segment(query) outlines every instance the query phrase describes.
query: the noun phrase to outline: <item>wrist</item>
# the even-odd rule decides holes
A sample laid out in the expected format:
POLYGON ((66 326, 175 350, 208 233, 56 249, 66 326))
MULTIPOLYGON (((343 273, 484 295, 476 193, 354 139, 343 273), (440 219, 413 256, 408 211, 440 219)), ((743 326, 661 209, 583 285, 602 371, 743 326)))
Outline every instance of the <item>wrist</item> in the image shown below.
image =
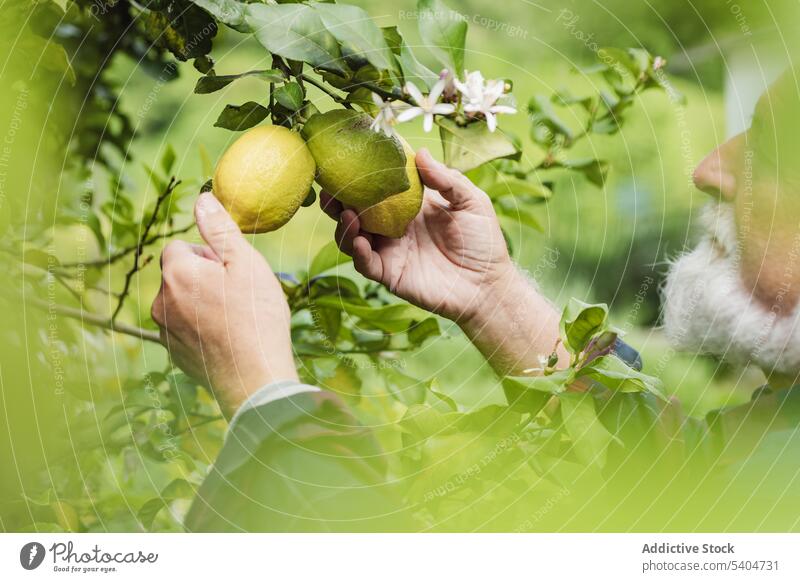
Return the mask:
POLYGON ((560 314, 524 274, 513 267, 493 284, 482 289, 478 309, 468 317, 458 322, 461 328, 470 340, 484 355, 499 375, 518 375, 541 366, 541 360, 557 349, 559 356, 559 365, 564 365, 568 360, 568 355, 558 342, 560 314))
POLYGON ((532 286, 520 272, 513 263, 509 262, 496 272, 491 278, 487 278, 479 287, 468 307, 455 322, 469 335, 471 331, 483 328, 497 318, 498 313, 504 313, 515 307, 518 308, 526 296, 534 290, 532 286))
POLYGON ((251 366, 246 363, 242 363, 239 368, 239 373, 234 372, 230 378, 215 384, 214 391, 223 413, 229 420, 248 398, 265 386, 281 381, 291 380, 299 382, 299 377, 292 357, 289 353, 287 357, 275 358, 270 362, 266 362, 251 366), (242 369, 246 365, 246 370, 242 369))

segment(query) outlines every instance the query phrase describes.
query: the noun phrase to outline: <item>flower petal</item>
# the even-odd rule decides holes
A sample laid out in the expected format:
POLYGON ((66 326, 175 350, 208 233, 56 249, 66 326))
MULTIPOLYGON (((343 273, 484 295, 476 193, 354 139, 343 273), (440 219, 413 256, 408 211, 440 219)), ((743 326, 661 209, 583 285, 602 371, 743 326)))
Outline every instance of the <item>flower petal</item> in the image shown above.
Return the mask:
POLYGON ((433 127, 434 118, 432 113, 426 113, 424 117, 423 126, 424 131, 427 133, 431 131, 433 127))
POLYGON ((424 113, 423 109, 420 107, 410 107, 400 112, 396 117, 398 122, 405 122, 410 120, 424 113))
POLYGON ((422 106, 425 100, 424 96, 414 83, 410 81, 408 81, 405 86, 405 89, 413 99, 417 105, 422 106))
POLYGON ((493 105, 488 111, 495 114, 516 114, 517 112, 516 108, 510 106, 504 105, 493 105))
POLYGON ((430 91, 427 99, 428 103, 432 105, 436 103, 439 99, 445 87, 446 81, 440 78, 433 86, 430 91))
POLYGON ((432 114, 443 115, 449 115, 455 111, 455 105, 447 103, 439 103, 430 108, 429 112, 432 114))
POLYGON ((490 132, 494 132, 497 126, 497 120, 494 114, 490 112, 484 112, 486 119, 487 125, 490 132))

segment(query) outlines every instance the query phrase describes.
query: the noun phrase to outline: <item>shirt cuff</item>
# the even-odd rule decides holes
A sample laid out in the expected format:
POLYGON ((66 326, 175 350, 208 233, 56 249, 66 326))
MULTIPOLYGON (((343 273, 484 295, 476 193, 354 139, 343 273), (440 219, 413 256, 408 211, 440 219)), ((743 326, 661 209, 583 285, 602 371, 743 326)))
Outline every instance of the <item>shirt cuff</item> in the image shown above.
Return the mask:
POLYGON ((284 380, 271 383, 261 388, 248 397, 242 405, 237 410, 233 416, 229 424, 229 431, 236 423, 239 418, 247 411, 267 404, 271 402, 298 394, 308 392, 319 392, 321 388, 311 385, 301 383, 295 380, 284 380))

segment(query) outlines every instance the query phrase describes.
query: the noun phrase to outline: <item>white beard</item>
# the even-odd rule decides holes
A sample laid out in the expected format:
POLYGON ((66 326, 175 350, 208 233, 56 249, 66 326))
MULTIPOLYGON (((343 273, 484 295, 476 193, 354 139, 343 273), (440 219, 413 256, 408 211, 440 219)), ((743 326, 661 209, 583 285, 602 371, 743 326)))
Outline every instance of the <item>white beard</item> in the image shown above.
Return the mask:
POLYGON ((717 355, 734 364, 756 364, 766 373, 797 373, 800 369, 800 304, 789 311, 780 309, 780 303, 771 311, 746 290, 740 278, 736 227, 734 210, 728 203, 718 203, 705 208, 702 217, 707 233, 695 249, 677 258, 672 264, 662 291, 664 304, 663 323, 666 335, 674 346, 681 349, 717 355))

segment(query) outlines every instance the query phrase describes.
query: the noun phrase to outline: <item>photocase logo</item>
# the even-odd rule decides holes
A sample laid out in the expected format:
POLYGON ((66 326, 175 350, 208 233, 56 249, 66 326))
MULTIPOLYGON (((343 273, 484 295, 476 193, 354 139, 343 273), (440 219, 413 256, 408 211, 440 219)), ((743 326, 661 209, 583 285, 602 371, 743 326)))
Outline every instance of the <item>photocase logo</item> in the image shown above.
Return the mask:
POLYGON ((40 566, 45 557, 45 549, 43 545, 37 542, 29 542, 23 546, 20 552, 20 562, 23 568, 27 570, 33 570, 40 566))

